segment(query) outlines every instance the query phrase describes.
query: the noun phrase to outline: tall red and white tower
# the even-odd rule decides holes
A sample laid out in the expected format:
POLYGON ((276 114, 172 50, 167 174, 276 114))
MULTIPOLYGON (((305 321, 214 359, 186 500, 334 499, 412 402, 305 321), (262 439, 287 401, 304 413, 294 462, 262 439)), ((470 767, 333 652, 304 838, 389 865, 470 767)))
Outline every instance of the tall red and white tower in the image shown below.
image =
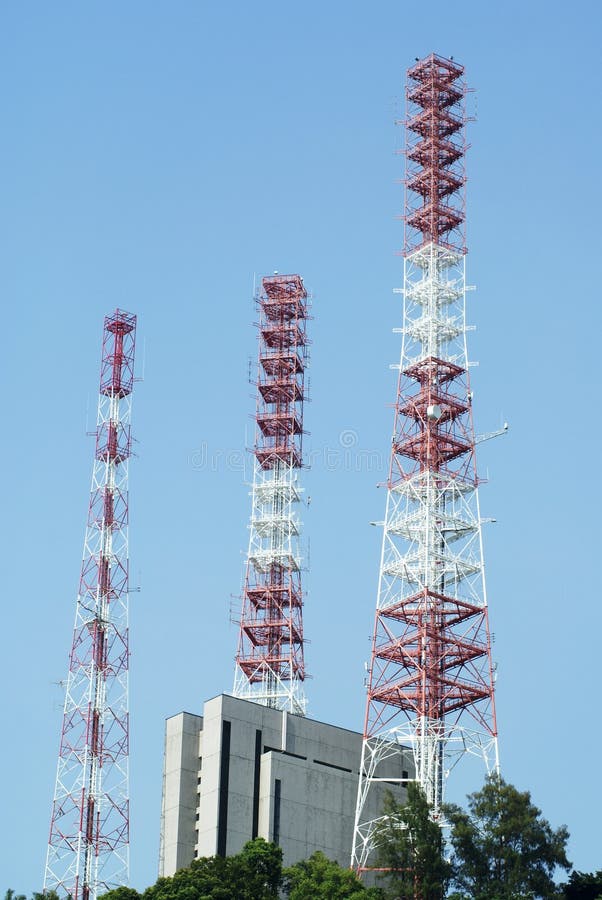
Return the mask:
POLYGON ((371 663, 369 671, 365 725, 352 858, 353 868, 366 870, 375 843, 378 818, 370 793, 379 781, 403 783, 411 776, 402 771, 402 747, 413 749, 415 776, 440 822, 446 779, 459 759, 468 753, 482 758, 488 771, 497 769, 498 758, 493 679, 484 570, 466 336, 465 223, 465 88, 463 66, 434 54, 418 62, 408 71, 406 136, 406 191, 402 346, 394 424, 371 663))
POLYGON ((43 890, 54 890, 75 900, 95 900, 98 893, 129 883, 129 800, 128 777, 129 732, 128 693, 128 467, 131 450, 131 405, 133 384, 136 316, 118 309, 105 318, 95 450, 89 510, 66 691, 63 721, 43 890))
POLYGON ((257 302, 259 313, 259 346, 253 488, 249 546, 242 602, 233 694, 278 709, 304 715, 306 704, 304 689, 305 671, 302 609, 303 601, 299 539, 301 527, 298 511, 302 496, 298 475, 302 467, 303 411, 308 345, 306 330, 308 295, 300 275, 276 275, 263 278, 257 302))

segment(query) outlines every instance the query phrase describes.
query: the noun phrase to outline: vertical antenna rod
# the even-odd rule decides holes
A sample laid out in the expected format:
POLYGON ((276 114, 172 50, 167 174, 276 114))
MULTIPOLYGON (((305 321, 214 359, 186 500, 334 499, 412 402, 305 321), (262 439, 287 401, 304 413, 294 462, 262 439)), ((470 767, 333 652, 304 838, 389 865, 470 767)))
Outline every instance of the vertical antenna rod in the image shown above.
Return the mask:
POLYGON ((128 777, 129 732, 128 693, 128 465, 131 452, 131 408, 133 381, 136 316, 118 309, 104 321, 96 442, 88 517, 68 676, 43 890, 69 895, 75 900, 95 900, 98 893, 129 883, 129 800, 128 777))
POLYGON ((272 707, 304 715, 306 704, 303 689, 305 676, 302 610, 303 601, 299 547, 300 523, 296 510, 302 496, 297 473, 302 466, 303 410, 308 341, 306 334, 307 292, 299 275, 276 275, 263 278, 261 292, 257 299, 259 314, 259 349, 256 418, 255 457, 249 546, 243 595, 233 694, 272 707))
POLYGON ((402 346, 372 650, 351 866, 360 872, 370 868, 377 839, 380 810, 375 811, 371 793, 386 768, 388 781, 402 784, 401 747, 413 749, 416 781, 422 786, 436 820, 440 821, 445 782, 451 769, 465 753, 482 757, 488 771, 498 767, 497 733, 476 466, 466 340, 465 303, 465 126, 463 66, 434 54, 418 62, 408 72, 406 136, 406 196, 402 346), (400 755, 398 778, 394 771, 395 753, 400 755))

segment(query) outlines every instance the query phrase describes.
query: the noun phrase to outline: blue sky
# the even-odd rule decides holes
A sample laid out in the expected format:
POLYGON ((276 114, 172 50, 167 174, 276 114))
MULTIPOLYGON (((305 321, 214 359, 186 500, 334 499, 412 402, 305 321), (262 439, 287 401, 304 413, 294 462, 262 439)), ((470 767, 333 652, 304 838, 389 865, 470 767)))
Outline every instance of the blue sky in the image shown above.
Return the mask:
MULTIPOLYGON (((140 889, 156 880, 164 718, 183 709, 200 712, 203 700, 231 687, 236 630, 229 622, 230 597, 239 593, 250 508, 240 451, 250 442, 253 404, 247 371, 256 351, 253 274, 299 271, 314 294, 308 448, 314 463, 305 480, 313 501, 305 517, 311 564, 305 620, 311 716, 360 730, 364 711, 363 677, 375 602, 380 536, 368 523, 383 516, 385 494, 376 487, 386 468, 399 346, 401 262, 400 146, 405 71, 415 58, 435 51, 463 62, 471 88, 468 218, 470 319, 478 328, 470 337, 477 431, 491 431, 508 419, 511 433, 480 448, 482 515, 497 518, 484 537, 497 674, 503 773, 532 796, 554 825, 565 823, 571 832, 570 855, 579 870, 599 869, 600 607, 599 365, 600 129, 599 4, 391 2, 140 2, 95 2, 7 2, 0 5, 0 291, 4 339, 0 363, 4 402, 2 551, 4 591, 2 795, 0 886, 28 893, 41 887, 61 718, 61 681, 66 674, 87 505, 92 455, 102 317, 117 306, 139 313, 139 375, 133 411, 138 457, 131 466, 131 570, 136 592, 131 599, 132 883, 140 889)), ((449 792, 457 800, 481 782, 476 768, 449 792)))

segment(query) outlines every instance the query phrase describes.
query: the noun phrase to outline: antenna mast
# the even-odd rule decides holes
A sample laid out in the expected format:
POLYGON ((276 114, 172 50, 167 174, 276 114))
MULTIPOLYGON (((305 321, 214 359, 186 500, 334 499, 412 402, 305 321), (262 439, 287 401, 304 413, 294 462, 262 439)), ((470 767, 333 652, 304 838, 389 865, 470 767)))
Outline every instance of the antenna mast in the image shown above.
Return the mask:
POLYGON ((128 690, 128 467, 131 450, 131 422, 136 316, 118 309, 104 321, 96 442, 88 517, 69 669, 43 890, 69 895, 75 900, 95 900, 98 894, 129 883, 129 797, 128 774, 129 735, 128 690))
POLYGON ((302 466, 303 404, 306 397, 304 380, 307 361, 307 292, 299 275, 276 275, 263 278, 257 302, 259 313, 259 345, 254 472, 249 546, 243 595, 233 695, 279 709, 304 715, 306 704, 303 688, 305 675, 302 609, 303 603, 299 541, 301 527, 297 512, 302 490, 298 482, 298 471, 302 466))
POLYGON ((360 872, 370 869, 380 815, 371 799, 373 789, 383 778, 402 787, 409 774, 401 771, 403 746, 413 750, 416 779, 424 791, 435 819, 440 822, 446 776, 465 753, 482 757, 489 772, 499 767, 491 653, 483 559, 465 321, 465 126, 463 66, 434 54, 417 62, 408 72, 407 104, 406 191, 402 346, 385 519, 351 866, 360 872))

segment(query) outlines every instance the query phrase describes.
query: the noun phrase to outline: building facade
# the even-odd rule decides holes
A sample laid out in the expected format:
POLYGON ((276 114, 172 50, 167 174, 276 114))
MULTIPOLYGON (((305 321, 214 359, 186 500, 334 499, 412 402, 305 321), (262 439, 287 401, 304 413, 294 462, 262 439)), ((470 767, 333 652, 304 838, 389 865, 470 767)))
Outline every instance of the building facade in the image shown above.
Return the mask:
MULTIPOLYGON (((202 716, 183 712, 166 720, 159 875, 168 876, 202 856, 237 854, 247 841, 260 836, 281 846, 286 866, 319 850, 346 867, 350 862, 362 741, 362 734, 224 694, 206 701, 202 716)), ((405 757, 393 756, 391 772, 383 770, 382 787, 371 796, 372 816, 378 817, 386 788, 403 800, 406 788, 399 786, 414 776, 410 752, 405 757)))

